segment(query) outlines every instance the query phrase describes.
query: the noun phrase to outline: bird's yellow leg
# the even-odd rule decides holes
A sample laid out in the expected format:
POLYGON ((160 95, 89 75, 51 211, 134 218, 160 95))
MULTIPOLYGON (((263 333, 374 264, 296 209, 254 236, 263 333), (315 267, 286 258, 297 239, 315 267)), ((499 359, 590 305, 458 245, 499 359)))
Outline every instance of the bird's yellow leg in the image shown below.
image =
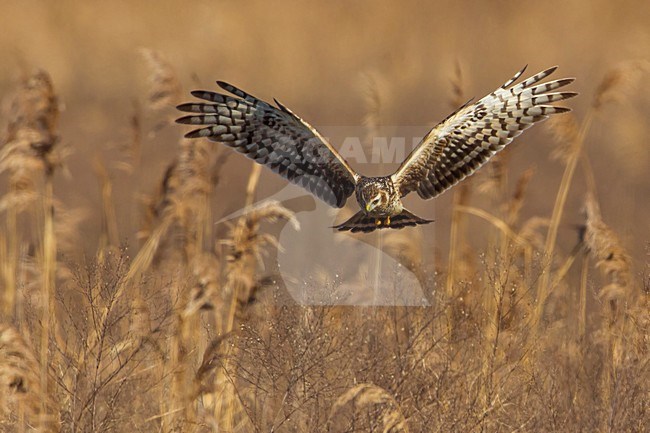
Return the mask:
POLYGON ((387 216, 385 221, 385 225, 388 226, 390 226, 391 220, 390 216, 387 216))
POLYGON ((375 224, 378 226, 380 226, 382 223, 381 219, 376 219, 375 224))

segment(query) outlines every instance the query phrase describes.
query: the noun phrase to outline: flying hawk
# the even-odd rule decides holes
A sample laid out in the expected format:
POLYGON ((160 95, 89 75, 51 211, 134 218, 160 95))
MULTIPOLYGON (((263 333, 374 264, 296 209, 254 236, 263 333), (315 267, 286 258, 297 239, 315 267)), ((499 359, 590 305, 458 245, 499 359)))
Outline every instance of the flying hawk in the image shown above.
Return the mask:
POLYGON ((211 103, 186 103, 176 107, 181 111, 194 114, 177 119, 177 123, 204 126, 185 134, 187 138, 206 138, 226 145, 267 167, 292 182, 302 186, 317 197, 332 206, 341 208, 354 192, 361 209, 352 218, 334 227, 340 231, 367 232, 384 228, 399 228, 432 222, 414 215, 403 207, 401 198, 415 190, 422 199, 430 199, 440 194, 474 172, 527 128, 553 114, 567 112, 571 109, 547 104, 577 96, 576 92, 549 92, 573 82, 573 77, 537 84, 555 71, 557 67, 547 69, 518 84, 513 84, 525 72, 525 67, 502 86, 472 105, 465 104, 432 129, 413 150, 395 173, 382 177, 366 177, 358 174, 326 139, 309 124, 275 99, 275 107, 227 83, 218 80, 217 85, 237 97, 201 90, 193 91, 191 95, 211 103))

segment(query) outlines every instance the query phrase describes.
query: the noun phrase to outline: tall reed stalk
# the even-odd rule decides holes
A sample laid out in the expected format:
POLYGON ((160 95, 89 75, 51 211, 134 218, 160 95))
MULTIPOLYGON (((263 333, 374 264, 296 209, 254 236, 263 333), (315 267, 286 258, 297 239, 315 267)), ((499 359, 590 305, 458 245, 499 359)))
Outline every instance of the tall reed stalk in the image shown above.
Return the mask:
POLYGON ((7 210, 7 214, 5 222, 5 234, 0 241, 2 242, 3 252, 0 256, 2 257, 2 272, 4 283, 4 293, 2 307, 3 316, 8 320, 16 314, 16 276, 18 260, 18 244, 17 211, 14 206, 10 206, 7 210))
POLYGON ((571 152, 563 174, 557 194, 544 247, 544 258, 545 264, 538 285, 536 306, 534 310, 533 323, 537 331, 540 332, 543 325, 542 320, 547 298, 551 289, 549 286, 550 279, 553 272, 552 268, 557 240, 558 232, 564 211, 570 187, 571 187, 577 165, 581 157, 584 141, 593 121, 594 111, 590 108, 583 121, 576 138, 575 142, 571 143, 571 152))
POLYGON ((49 369, 49 342, 52 323, 55 323, 54 295, 55 287, 56 265, 56 239, 54 231, 54 216, 53 193, 52 174, 48 173, 45 179, 45 188, 43 200, 44 221, 43 230, 43 267, 42 274, 43 276, 41 297, 42 301, 42 313, 41 320, 42 326, 40 356, 41 374, 40 378, 41 382, 41 390, 43 394, 41 412, 42 419, 40 423, 45 424, 48 416, 47 405, 48 385, 49 377, 48 373, 49 369))
MULTIPOLYGON (((464 214, 458 207, 466 205, 470 192, 469 180, 459 184, 453 192, 448 259, 447 262, 447 271, 445 287, 445 294, 448 301, 454 300, 454 285, 456 281, 456 272, 460 259, 459 252, 464 242, 464 214)), ((454 72, 450 80, 451 86, 451 93, 448 106, 454 111, 464 103, 465 93, 465 84, 461 66, 458 60, 455 65, 454 72)), ((451 307, 448 310, 447 317, 449 334, 455 329, 454 317, 455 315, 455 308, 451 307)))

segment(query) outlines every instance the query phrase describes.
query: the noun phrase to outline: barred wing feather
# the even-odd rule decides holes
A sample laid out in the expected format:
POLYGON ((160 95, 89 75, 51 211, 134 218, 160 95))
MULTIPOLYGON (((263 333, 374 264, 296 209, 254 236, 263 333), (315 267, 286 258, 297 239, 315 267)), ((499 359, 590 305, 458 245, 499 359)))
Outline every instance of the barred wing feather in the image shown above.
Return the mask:
POLYGON ((217 82, 220 87, 236 96, 230 96, 208 91, 193 91, 192 95, 208 102, 182 104, 177 107, 181 111, 195 113, 176 120, 178 123, 202 126, 186 134, 187 138, 205 137, 212 141, 219 142, 231 147, 258 163, 264 165, 291 182, 302 186, 317 197, 332 206, 342 207, 353 192, 358 176, 332 146, 310 125, 278 102, 277 108, 227 83, 217 82))
POLYGON ((501 87, 472 105, 462 107, 430 131, 402 164, 392 178, 402 197, 415 190, 423 199, 430 199, 440 194, 473 173, 526 129, 553 114, 566 112, 571 109, 546 104, 567 99, 577 95, 575 92, 550 92, 574 81, 573 78, 560 79, 541 84, 537 84, 556 70, 557 66, 547 69, 516 85, 512 85, 525 71, 525 67, 501 87))

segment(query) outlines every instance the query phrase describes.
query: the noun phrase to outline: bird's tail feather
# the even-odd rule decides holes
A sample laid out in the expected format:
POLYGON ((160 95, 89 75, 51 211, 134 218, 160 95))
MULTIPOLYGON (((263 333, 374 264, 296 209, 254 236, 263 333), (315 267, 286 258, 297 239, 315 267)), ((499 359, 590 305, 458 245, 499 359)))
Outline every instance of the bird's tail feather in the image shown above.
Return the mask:
POLYGON ((434 220, 427 220, 419 217, 404 209, 400 214, 391 217, 388 225, 386 218, 379 218, 367 215, 362 211, 357 212, 356 214, 346 221, 333 227, 339 231, 363 232, 368 233, 378 229, 384 229, 388 228, 395 229, 400 229, 405 227, 431 223, 434 220))

